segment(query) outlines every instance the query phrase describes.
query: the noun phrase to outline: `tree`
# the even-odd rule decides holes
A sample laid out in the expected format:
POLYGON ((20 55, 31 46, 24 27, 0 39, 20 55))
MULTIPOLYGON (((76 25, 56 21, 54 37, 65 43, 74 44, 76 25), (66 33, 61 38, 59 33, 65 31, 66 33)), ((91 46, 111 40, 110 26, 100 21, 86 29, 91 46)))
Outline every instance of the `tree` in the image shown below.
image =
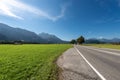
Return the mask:
POLYGON ((82 36, 81 36, 77 39, 77 43, 80 44, 84 43, 85 41, 84 37, 82 36))
POLYGON ((78 42, 74 39, 69 42, 72 44, 76 44, 78 42))

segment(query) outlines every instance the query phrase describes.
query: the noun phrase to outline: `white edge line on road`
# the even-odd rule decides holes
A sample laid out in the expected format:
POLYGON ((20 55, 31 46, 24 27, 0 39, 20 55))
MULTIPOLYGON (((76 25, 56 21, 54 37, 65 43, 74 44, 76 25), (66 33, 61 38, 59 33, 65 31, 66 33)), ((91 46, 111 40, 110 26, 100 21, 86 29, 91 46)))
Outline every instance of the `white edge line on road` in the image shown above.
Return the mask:
POLYGON ((102 80, 107 80, 103 77, 105 76, 103 76, 98 72, 99 71, 95 69, 91 64, 83 55, 76 47, 75 48, 77 51, 87 63, 94 71, 102 80))

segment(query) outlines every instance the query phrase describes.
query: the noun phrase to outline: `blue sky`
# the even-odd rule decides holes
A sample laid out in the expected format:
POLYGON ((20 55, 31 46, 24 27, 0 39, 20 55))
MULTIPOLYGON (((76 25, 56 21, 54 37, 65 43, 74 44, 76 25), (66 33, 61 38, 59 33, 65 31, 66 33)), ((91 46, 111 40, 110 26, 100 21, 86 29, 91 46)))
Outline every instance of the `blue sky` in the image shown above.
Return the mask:
POLYGON ((64 40, 70 40, 78 37, 81 35, 85 36, 85 38, 112 38, 116 37, 120 38, 120 0, 0 0, 0 23, 4 23, 9 25, 13 27, 17 27, 25 29, 38 33, 44 32, 52 34, 54 34, 60 38, 64 40))

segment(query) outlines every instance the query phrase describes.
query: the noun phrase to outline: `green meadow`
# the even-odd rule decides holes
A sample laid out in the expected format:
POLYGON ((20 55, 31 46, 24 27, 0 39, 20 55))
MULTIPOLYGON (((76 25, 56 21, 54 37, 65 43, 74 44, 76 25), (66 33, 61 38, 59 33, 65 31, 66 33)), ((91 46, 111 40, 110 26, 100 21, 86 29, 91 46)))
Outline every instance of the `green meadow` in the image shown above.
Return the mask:
POLYGON ((0 45, 0 80, 57 80, 58 74, 58 68, 55 62, 58 57, 59 56, 65 51, 69 48, 73 46, 65 44, 47 44, 41 45, 37 44, 35 45, 31 45, 27 44, 29 45, 0 45))
POLYGON ((92 46, 102 48, 108 48, 115 49, 119 49, 120 51, 120 45, 107 44, 84 44, 87 46, 92 46))

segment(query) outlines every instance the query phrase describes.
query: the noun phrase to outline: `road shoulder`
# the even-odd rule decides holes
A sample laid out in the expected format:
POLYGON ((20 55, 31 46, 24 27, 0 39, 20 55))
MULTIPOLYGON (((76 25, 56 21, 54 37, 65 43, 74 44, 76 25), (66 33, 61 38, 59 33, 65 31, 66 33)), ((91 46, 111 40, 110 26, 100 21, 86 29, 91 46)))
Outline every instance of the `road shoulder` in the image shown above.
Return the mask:
POLYGON ((97 75, 90 67, 78 53, 74 48, 72 48, 70 49, 63 53, 64 54, 60 56, 57 61, 57 65, 61 68, 60 75, 60 80, 100 80, 100 79, 97 75))

